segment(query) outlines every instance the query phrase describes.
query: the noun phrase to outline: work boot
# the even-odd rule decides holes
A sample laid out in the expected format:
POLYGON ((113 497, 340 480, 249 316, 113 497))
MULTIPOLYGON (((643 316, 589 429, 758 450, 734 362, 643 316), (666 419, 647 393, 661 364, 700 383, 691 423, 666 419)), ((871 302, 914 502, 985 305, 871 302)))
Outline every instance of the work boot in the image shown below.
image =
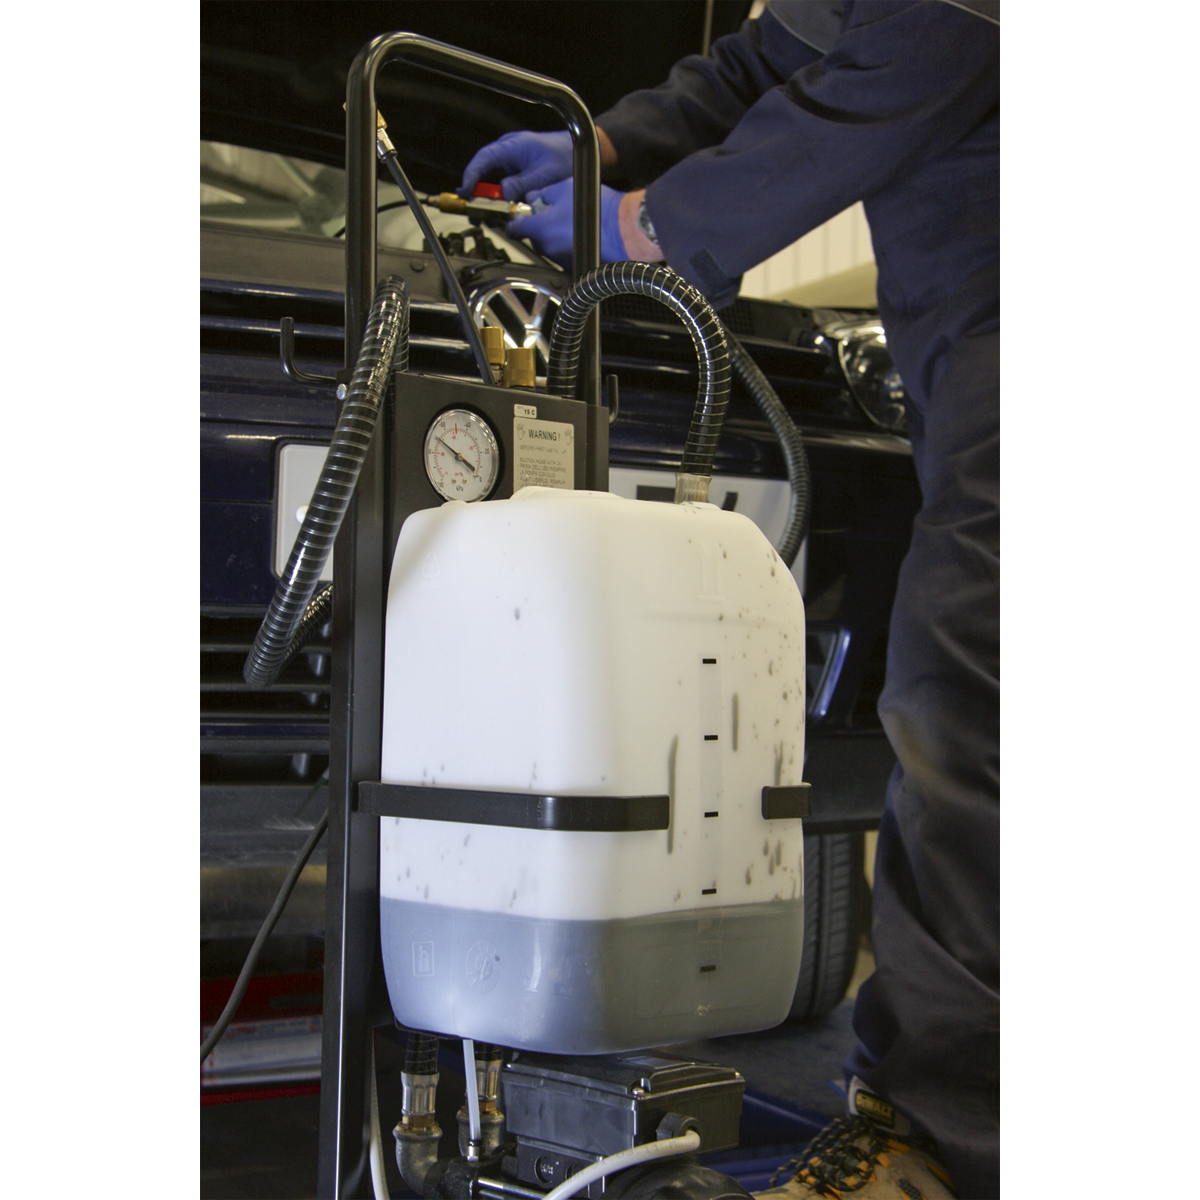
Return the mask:
POLYGON ((802 1155, 782 1168, 771 1182, 787 1177, 786 1182, 754 1195, 802 1200, 811 1197, 839 1198, 850 1195, 856 1200, 956 1200, 948 1175, 937 1158, 937 1149, 933 1140, 913 1133, 909 1122, 884 1101, 870 1093, 855 1079, 850 1092, 854 1113, 834 1120, 809 1144, 802 1155))

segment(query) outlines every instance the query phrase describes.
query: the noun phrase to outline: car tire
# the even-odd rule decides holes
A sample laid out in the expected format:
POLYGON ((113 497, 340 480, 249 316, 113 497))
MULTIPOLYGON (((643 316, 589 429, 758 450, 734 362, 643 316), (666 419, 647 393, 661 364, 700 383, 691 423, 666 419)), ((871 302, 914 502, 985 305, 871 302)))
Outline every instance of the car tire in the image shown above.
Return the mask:
POLYGON ((804 840, 804 869, 805 905, 803 954, 795 993, 788 1021, 804 1021, 824 1016, 843 1000, 854 972, 865 920, 869 914, 869 893, 864 880, 864 835, 855 832, 807 836, 804 840))

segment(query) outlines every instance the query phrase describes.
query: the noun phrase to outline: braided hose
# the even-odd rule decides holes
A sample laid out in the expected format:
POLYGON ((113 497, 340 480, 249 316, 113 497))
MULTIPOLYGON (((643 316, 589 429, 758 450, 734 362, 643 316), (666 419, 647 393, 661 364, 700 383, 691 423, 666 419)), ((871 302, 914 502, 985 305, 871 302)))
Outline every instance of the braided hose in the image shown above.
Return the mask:
POLYGON ((416 1031, 409 1031, 407 1040, 405 1059, 403 1069, 404 1073, 424 1075, 433 1074, 438 1070, 437 1059, 440 1040, 439 1036, 416 1031))
POLYGON ((407 283, 393 275, 380 283, 375 295, 354 372, 319 479, 283 575, 259 629, 243 670, 244 681, 257 691, 269 686, 303 645, 297 638, 302 629, 309 637, 322 623, 319 610, 310 610, 310 602, 346 512, 368 450, 393 369, 407 370, 409 307, 407 283))
POLYGON ((547 391, 570 398, 575 391, 584 326, 593 308, 603 299, 629 293, 646 295, 666 305, 680 317, 692 338, 699 364, 699 393, 676 482, 676 502, 707 499, 715 453, 728 402, 730 387, 729 355, 720 321, 701 294, 669 268, 659 265, 628 261, 604 265, 579 279, 565 296, 555 322, 548 363, 547 391))
POLYGON ((727 326, 725 336, 732 365, 775 433, 785 460, 791 492, 789 520, 777 550, 789 570, 809 529, 811 513, 811 479, 807 457, 801 437, 785 407, 764 374, 727 326))

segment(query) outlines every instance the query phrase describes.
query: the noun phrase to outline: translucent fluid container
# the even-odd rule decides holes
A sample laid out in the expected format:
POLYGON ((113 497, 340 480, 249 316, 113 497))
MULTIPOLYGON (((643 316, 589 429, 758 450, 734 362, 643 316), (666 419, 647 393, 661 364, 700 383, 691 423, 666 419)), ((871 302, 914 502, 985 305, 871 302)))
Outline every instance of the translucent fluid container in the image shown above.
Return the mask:
POLYGON ((560 797, 666 796, 669 828, 620 832, 573 832, 381 817, 381 932, 388 987, 397 1018, 408 1027, 548 1053, 607 1053, 771 1027, 787 1016, 798 974, 803 935, 803 839, 800 819, 763 819, 762 788, 799 784, 804 760, 805 644, 803 604, 794 579, 755 524, 709 504, 674 505, 630 500, 604 493, 525 488, 509 500, 469 505, 456 501, 411 515, 401 531, 391 574, 386 623, 382 780, 389 783, 560 797))

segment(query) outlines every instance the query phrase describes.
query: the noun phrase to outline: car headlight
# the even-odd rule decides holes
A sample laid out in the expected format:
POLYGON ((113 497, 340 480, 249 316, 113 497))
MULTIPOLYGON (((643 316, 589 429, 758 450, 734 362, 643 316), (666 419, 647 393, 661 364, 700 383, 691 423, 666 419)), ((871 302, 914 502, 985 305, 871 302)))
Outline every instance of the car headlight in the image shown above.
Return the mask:
POLYGON ((885 331, 877 318, 827 326, 824 331, 836 343, 838 359, 852 395, 866 416, 879 427, 901 433, 907 432, 906 405, 907 393, 887 346, 885 331))

